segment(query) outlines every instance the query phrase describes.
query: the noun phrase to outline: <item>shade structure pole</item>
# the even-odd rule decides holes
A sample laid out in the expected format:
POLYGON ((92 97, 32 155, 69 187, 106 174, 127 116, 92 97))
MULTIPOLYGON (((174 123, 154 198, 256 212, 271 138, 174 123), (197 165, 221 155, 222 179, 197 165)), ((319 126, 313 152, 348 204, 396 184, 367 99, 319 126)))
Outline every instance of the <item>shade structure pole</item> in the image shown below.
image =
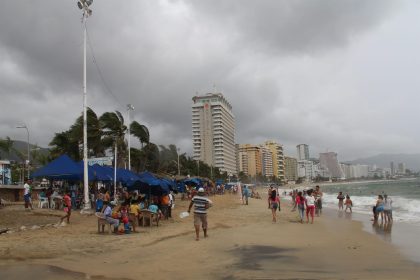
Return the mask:
POLYGON ((115 141, 115 145, 114 158, 114 201, 116 196, 117 182, 117 141, 115 141))
POLYGON ((85 12, 83 16, 84 37, 83 68, 83 162, 84 174, 83 178, 84 186, 84 205, 83 210, 87 210, 91 208, 89 201, 89 196, 88 173, 88 157, 87 134, 87 95, 86 60, 86 39, 87 35, 86 24, 87 13, 85 12))

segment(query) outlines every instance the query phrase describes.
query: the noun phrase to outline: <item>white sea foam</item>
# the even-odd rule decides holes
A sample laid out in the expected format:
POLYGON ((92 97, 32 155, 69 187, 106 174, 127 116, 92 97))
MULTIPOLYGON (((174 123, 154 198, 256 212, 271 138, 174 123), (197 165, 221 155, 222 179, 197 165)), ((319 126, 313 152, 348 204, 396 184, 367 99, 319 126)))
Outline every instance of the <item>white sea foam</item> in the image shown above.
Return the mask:
MULTIPOLYGON (((420 224, 420 199, 413 199, 400 196, 392 196, 391 199, 392 199, 393 213, 394 220, 400 221, 404 221, 412 223, 420 224)), ((372 215, 372 207, 375 205, 377 197, 373 195, 371 196, 360 196, 352 195, 351 199, 353 203, 353 212, 358 213, 372 215)), ((324 191, 323 198, 323 206, 329 208, 333 208, 338 209, 338 203, 337 194, 325 193, 324 191)), ((286 190, 287 194, 291 191, 286 189, 281 191, 282 193, 286 190)), ((291 200, 290 195, 285 198, 291 200)))

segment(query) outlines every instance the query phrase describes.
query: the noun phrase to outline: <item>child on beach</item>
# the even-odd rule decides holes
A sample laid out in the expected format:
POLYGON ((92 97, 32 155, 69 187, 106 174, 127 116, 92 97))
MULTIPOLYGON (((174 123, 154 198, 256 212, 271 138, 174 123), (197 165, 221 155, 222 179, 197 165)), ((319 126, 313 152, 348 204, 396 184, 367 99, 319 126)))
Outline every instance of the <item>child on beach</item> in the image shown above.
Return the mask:
POLYGON ((311 216, 311 224, 313 224, 315 208, 315 198, 313 195, 313 191, 312 189, 307 191, 307 196, 305 201, 306 207, 306 211, 307 223, 309 223, 309 213, 311 216))
POLYGON ((348 208, 352 214, 352 209, 353 203, 352 205, 352 200, 351 200, 349 195, 347 195, 346 198, 345 203, 346 207, 345 211, 346 213, 348 208))
POLYGON ((64 206, 64 211, 66 214, 65 216, 61 217, 60 223, 62 223, 64 219, 68 218, 67 219, 67 222, 68 224, 70 219, 72 206, 71 199, 69 192, 66 192, 66 193, 63 198, 63 203, 65 207, 64 206))
POLYGON ((300 218, 301 223, 304 223, 303 222, 305 207, 304 208, 305 200, 303 196, 302 197, 302 193, 300 190, 297 194, 296 199, 296 204, 299 212, 300 218))
POLYGON ((280 203, 279 196, 277 196, 277 194, 276 190, 273 189, 269 197, 269 203, 272 213, 272 221, 275 222, 276 222, 276 210, 279 209, 280 209, 280 203))

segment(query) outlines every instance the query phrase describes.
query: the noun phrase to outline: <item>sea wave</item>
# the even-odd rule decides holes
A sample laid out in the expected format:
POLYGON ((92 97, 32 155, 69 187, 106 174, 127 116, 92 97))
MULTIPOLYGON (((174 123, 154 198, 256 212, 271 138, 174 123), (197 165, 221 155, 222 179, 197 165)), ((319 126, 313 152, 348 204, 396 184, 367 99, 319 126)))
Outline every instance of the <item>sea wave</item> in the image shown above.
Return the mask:
MULTIPOLYGON (((420 199, 403 197, 401 196, 391 196, 392 201, 393 217, 395 221, 402 221, 420 224, 420 199)), ((373 195, 369 196, 357 195, 352 195, 351 199, 353 203, 353 212, 358 213, 372 215, 372 209, 376 202, 377 197, 373 195)), ((324 192, 323 195, 323 206, 329 208, 334 208, 338 209, 338 204, 337 193, 333 194, 324 192)), ((281 190, 284 195, 284 191, 288 194, 290 190, 285 190, 281 190)), ((290 195, 286 198, 291 200, 290 195)))

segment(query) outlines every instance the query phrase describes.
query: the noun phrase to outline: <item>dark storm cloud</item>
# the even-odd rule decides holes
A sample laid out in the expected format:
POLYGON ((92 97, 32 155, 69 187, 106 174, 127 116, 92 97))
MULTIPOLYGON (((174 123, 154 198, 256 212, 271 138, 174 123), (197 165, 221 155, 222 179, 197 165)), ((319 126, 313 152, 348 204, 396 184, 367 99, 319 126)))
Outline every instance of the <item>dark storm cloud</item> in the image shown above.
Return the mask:
MULTIPOLYGON (((124 112, 127 103, 134 104, 133 118, 149 127, 153 141, 159 144, 176 144, 186 151, 191 151, 191 97, 213 91, 213 85, 226 96, 233 106, 236 117, 238 142, 257 143, 269 138, 283 143, 292 150, 297 143, 307 142, 320 150, 330 146, 350 155, 350 150, 357 149, 362 153, 369 150, 355 144, 338 145, 344 138, 340 133, 350 131, 360 139, 372 140, 369 128, 363 127, 363 121, 369 114, 362 114, 354 119, 345 116, 337 106, 342 106, 343 100, 354 107, 363 98, 357 85, 360 80, 349 80, 348 75, 351 70, 349 48, 385 23, 398 11, 396 2, 382 1, 161 1, 126 1, 122 4, 111 1, 94 1, 93 12, 87 23, 89 36, 88 57, 88 104, 99 114, 117 109, 124 112), (96 60, 94 65, 92 49, 96 60)), ((36 143, 47 145, 54 133, 68 128, 82 110, 82 35, 81 14, 74 1, 51 1, 10 1, 0 11, 0 98, 0 137, 24 138, 24 132, 14 128, 17 123, 27 122, 36 143)), ((383 147, 388 147, 399 141, 411 146, 409 138, 391 136, 393 143, 385 143, 383 147)), ((377 112, 385 112, 389 107, 380 107, 377 112)))
POLYGON ((217 0, 213 1, 188 1, 192 6, 197 9, 204 18, 210 18, 214 24, 233 29, 232 38, 238 40, 236 47, 243 46, 247 48, 251 47, 263 51, 267 51, 291 54, 310 53, 319 51, 324 52, 332 48, 346 46, 358 33, 367 31, 371 27, 382 21, 385 15, 389 13, 394 5, 392 1, 375 0, 371 1, 358 0, 348 1, 322 0, 308 1, 304 0, 288 1, 266 0, 257 1, 249 0, 234 0, 230 1, 217 0))

